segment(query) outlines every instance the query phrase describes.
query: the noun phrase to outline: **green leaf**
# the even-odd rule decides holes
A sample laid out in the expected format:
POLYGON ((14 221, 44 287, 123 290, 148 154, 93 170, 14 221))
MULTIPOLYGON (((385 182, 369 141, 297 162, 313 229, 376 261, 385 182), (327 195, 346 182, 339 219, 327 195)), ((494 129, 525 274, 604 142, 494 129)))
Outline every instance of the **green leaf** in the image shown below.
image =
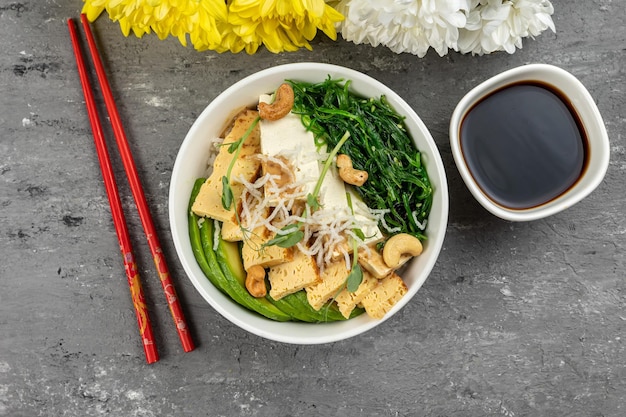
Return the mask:
POLYGON ((304 236, 304 232, 300 230, 298 230, 294 232, 283 236, 287 238, 286 239, 276 244, 278 246, 284 248, 289 248, 294 246, 302 240, 304 236))
POLYGON ((264 247, 273 246, 275 245, 284 248, 289 248, 295 245, 301 241, 304 236, 304 232, 300 230, 301 224, 299 223, 295 223, 284 226, 281 230, 282 233, 277 234, 273 239, 271 239, 262 246, 264 247))
POLYGON ((319 201, 317 199, 314 195, 309 193, 307 196, 307 204, 313 211, 319 209, 320 207, 319 201))
POLYGON ((233 194, 232 189, 230 186, 229 180, 227 176, 223 176, 222 179, 222 189, 223 187, 221 202, 222 200, 222 205, 226 210, 230 210, 231 207, 233 202, 233 194))
POLYGON ((349 292, 355 292, 358 288, 362 281, 363 277, 363 273, 361 267, 357 263, 352 269, 350 273, 347 278, 347 282, 346 287, 349 292))
POLYGON ((240 143, 242 143, 244 138, 243 137, 238 140, 234 142, 232 142, 228 148, 228 153, 232 153, 231 154, 236 151, 239 146, 240 143))
POLYGON ((291 233, 297 231, 301 226, 301 224, 299 223, 292 223, 294 224, 289 224, 283 227, 280 232, 284 232, 279 234, 283 235, 289 233, 291 233))

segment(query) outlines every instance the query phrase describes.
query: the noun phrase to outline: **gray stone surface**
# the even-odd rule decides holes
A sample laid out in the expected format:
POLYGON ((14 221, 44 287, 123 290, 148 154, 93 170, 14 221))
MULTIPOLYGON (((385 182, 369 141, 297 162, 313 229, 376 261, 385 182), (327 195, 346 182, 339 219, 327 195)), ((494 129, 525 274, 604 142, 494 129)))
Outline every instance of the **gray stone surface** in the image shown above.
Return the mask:
MULTIPOLYGON (((119 182, 161 354, 159 363, 145 365, 67 31, 66 18, 78 16, 82 1, 0 1, 0 412, 0 416, 408 416, 626 416, 626 285, 624 280, 626 239, 626 107, 625 10, 623 0, 554 1, 557 34, 546 32, 515 53, 475 57, 452 53, 442 58, 431 52, 424 58, 319 37, 312 51, 275 55, 262 51, 253 56, 196 52, 171 40, 124 38, 116 24, 103 17, 94 25, 149 202, 198 347, 189 354, 181 351, 127 185, 119 182), (445 246, 432 274, 415 298, 394 318, 366 334, 342 342, 317 346, 295 346, 268 341, 240 330, 218 314, 194 291, 176 257, 169 233, 167 197, 171 169, 181 141, 197 115, 221 91, 248 74, 280 63, 318 61, 344 65, 376 77, 397 91, 420 115, 439 145, 449 179, 451 210, 445 246), (448 142, 448 120, 458 100, 476 84, 501 71, 530 62, 553 63, 575 74, 589 89, 603 115, 611 142, 611 162, 604 182, 588 198, 559 215, 528 223, 509 223, 491 216, 472 199, 456 170, 448 142)), ((116 175, 123 178, 120 161, 113 153, 116 175)))

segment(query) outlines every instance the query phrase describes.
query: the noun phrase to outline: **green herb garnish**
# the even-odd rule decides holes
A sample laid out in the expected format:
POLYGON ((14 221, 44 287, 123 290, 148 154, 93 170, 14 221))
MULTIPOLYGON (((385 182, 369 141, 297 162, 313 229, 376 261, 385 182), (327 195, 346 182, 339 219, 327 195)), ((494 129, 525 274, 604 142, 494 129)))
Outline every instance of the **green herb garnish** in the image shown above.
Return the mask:
POLYGON ((275 245, 283 248, 287 248, 295 246, 299 242, 301 241, 304 236, 304 233, 301 229, 301 223, 294 223, 286 226, 281 229, 281 233, 278 233, 276 237, 263 244, 263 247, 271 246, 275 245))
POLYGON ((350 292, 356 292, 361 283, 363 278, 363 273, 361 268, 359 264, 354 261, 350 272, 347 278, 346 285, 346 289, 350 292))
MULTIPOLYGON (((352 239, 352 248, 353 256, 352 261, 351 270, 346 280, 346 287, 349 292, 355 292, 358 288, 362 281, 363 277, 363 273, 359 264, 358 263, 358 243, 356 239, 352 239)), ((354 216, 354 210, 350 193, 346 193, 348 204, 353 216, 354 216)), ((362 231, 358 229, 352 229, 353 233, 359 238, 363 239, 364 235, 362 231)))

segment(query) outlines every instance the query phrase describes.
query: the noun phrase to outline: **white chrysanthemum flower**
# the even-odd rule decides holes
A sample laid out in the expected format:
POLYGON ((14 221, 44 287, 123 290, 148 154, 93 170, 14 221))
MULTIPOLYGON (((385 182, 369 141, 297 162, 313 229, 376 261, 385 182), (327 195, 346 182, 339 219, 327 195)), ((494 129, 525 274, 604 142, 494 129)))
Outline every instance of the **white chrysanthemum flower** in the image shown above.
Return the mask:
POLYGON ((547 0, 472 0, 471 12, 468 17, 466 26, 460 30, 460 36, 458 41, 459 51, 463 53, 470 53, 480 55, 503 50, 511 54, 515 52, 516 48, 522 48, 522 39, 529 36, 533 38, 548 28, 555 32, 555 27, 551 17, 554 11, 552 4, 547 0))
POLYGON ((462 53, 483 54, 503 50, 512 53, 518 48, 522 48, 522 38, 536 36, 548 28, 555 30, 551 17, 554 9, 548 0, 340 0, 331 2, 337 10, 345 16, 345 20, 336 25, 343 38, 358 44, 383 45, 397 53, 409 52, 422 58, 431 47, 442 57, 451 49, 462 53))
POLYGON ((423 57, 431 46, 442 56, 446 54, 449 49, 457 50, 458 28, 464 26, 471 0, 342 0, 334 7, 345 16, 345 20, 339 24, 339 30, 344 38, 357 44, 366 43, 374 46, 383 45, 397 53, 408 52, 423 57))

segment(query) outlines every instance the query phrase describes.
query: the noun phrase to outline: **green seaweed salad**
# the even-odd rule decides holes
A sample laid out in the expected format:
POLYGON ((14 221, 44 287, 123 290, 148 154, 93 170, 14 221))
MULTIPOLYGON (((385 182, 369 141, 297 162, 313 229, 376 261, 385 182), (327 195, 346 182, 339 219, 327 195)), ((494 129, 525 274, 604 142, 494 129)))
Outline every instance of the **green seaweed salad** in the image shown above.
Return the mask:
POLYGON ((426 238, 424 230, 432 205, 433 191, 427 172, 422 162, 422 156, 407 131, 403 117, 392 108, 384 96, 378 98, 365 98, 357 96, 350 91, 350 81, 329 78, 319 83, 311 83, 288 80, 294 91, 295 100, 292 112, 300 115, 306 128, 312 132, 319 144, 325 143, 330 150, 348 130, 350 136, 339 152, 349 155, 356 169, 367 171, 369 175, 367 183, 357 189, 366 204, 373 210, 388 210, 384 217, 387 228, 397 233, 408 233, 422 240, 426 238))

